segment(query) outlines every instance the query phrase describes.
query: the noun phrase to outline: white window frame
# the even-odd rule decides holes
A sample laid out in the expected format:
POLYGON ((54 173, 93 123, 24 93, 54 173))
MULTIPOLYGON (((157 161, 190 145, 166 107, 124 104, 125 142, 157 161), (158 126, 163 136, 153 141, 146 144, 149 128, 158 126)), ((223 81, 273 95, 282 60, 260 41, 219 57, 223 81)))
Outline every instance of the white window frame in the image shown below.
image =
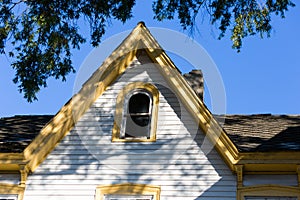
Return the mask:
POLYGON ((128 115, 130 114, 128 109, 129 105, 129 101, 131 98, 133 96, 137 94, 145 94, 149 99, 149 112, 146 114, 149 115, 149 119, 150 119, 147 132, 147 137, 143 136, 134 138, 145 138, 149 139, 150 138, 151 130, 152 114, 153 102, 153 98, 151 94, 147 91, 143 89, 136 89, 127 94, 124 100, 123 110, 122 119, 122 123, 120 132, 120 136, 122 139, 126 139, 125 135, 126 125, 127 125, 126 123, 128 115))
POLYGON ((10 195, 4 195, 0 194, 0 200, 17 200, 18 199, 18 195, 12 195, 14 194, 10 195))

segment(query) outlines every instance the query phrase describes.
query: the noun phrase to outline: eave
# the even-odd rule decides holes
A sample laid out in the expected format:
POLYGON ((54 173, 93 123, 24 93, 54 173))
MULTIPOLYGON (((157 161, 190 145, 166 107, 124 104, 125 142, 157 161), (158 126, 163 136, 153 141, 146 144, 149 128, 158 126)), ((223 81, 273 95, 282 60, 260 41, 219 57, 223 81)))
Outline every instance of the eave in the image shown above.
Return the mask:
POLYGON ((24 168, 22 167, 28 163, 25 160, 23 153, 0 153, 0 171, 8 171, 12 172, 13 171, 17 172, 20 171, 21 168, 24 168))
POLYGON ((239 156, 239 160, 236 165, 243 165, 243 171, 250 174, 253 173, 258 173, 267 174, 269 173, 294 174, 298 173, 298 171, 300 164, 300 152, 296 152, 290 151, 292 152, 262 152, 244 153, 240 153, 239 156))

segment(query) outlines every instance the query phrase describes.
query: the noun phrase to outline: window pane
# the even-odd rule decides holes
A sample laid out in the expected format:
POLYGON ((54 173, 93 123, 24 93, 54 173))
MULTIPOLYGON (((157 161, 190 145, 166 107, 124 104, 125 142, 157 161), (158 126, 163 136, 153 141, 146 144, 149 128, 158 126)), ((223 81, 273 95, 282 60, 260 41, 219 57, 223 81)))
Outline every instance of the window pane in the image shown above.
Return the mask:
POLYGON ((125 137, 148 137, 149 135, 149 126, 150 118, 149 116, 145 116, 141 117, 142 116, 138 116, 130 117, 132 116, 127 116, 126 118, 126 122, 125 137))
POLYGON ((148 125, 150 121, 150 117, 148 116, 130 116, 132 121, 138 126, 139 126, 143 127, 148 125))
POLYGON ((145 94, 141 93, 139 93, 132 96, 131 97, 129 101, 129 113, 149 113, 150 101, 149 96, 145 94))
POLYGON ((150 138, 151 113, 152 113, 151 109, 152 109, 152 96, 144 91, 140 91, 136 93, 135 93, 131 96, 130 97, 127 102, 127 107, 126 105, 123 107, 127 108, 125 114, 123 123, 123 127, 124 127, 122 132, 121 137, 126 138, 146 138, 144 137, 150 138))

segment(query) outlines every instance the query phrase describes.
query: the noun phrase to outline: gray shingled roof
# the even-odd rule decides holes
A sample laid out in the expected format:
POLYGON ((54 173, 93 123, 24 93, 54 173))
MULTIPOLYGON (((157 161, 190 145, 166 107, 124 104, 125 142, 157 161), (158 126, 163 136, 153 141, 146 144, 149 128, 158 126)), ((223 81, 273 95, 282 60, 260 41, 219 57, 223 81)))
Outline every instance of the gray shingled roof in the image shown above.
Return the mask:
MULTIPOLYGON (((223 127, 229 137, 241 152, 259 152, 282 151, 300 151, 300 115, 280 115, 260 114, 258 115, 237 115, 215 116, 220 122, 225 122, 224 124, 220 123, 223 127)), ((0 152, 5 153, 18 153, 23 151, 30 143, 44 126, 53 116, 51 115, 26 115, 24 116, 19 116, 0 118, 0 152)))
POLYGON ((239 150, 241 152, 259 152, 282 151, 300 151, 300 115, 281 115, 261 114, 256 115, 236 115, 216 116, 217 119, 224 121, 225 116, 225 122, 223 126, 229 137, 233 142, 239 150))
POLYGON ((45 125, 54 115, 21 115, 19 116, 0 118, 0 153, 19 153, 23 151, 31 142, 45 125))

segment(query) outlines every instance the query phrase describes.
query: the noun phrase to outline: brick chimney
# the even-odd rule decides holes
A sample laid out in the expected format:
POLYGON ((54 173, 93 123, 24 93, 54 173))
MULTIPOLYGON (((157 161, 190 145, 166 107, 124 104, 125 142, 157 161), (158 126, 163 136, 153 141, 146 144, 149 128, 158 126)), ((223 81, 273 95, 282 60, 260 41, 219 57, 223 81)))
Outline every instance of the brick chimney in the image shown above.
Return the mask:
POLYGON ((203 74, 201 70, 197 70, 195 69, 191 71, 190 72, 183 75, 184 77, 190 85, 199 98, 203 101, 204 83, 203 78, 203 74))

